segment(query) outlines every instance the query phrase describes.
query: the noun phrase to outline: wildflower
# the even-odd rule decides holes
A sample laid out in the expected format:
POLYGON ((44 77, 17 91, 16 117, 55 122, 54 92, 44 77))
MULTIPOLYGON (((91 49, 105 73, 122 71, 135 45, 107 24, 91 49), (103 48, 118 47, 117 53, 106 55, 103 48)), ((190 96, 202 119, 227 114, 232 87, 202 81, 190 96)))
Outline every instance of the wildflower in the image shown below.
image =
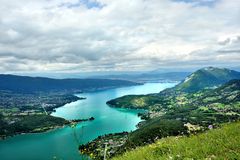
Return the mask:
POLYGON ((213 125, 209 125, 208 128, 208 129, 212 130, 210 129, 213 129, 213 125))

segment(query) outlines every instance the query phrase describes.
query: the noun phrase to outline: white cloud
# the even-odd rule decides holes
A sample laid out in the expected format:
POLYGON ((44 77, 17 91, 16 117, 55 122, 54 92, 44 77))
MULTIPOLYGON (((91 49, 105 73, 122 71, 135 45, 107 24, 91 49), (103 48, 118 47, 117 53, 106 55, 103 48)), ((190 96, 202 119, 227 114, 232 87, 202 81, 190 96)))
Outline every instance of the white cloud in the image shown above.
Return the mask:
POLYGON ((132 1, 126 0, 91 0, 88 4, 84 4, 83 1, 75 0, 2 0, 0 8, 0 54, 1 72, 22 71, 75 71, 118 70, 146 70, 161 67, 165 68, 176 66, 184 66, 188 67, 210 65, 222 65, 226 64, 225 60, 228 60, 232 66, 238 65, 240 54, 239 34, 240 36, 240 1, 233 0, 205 1, 204 3, 211 3, 211 5, 196 5, 196 1, 192 3, 186 3, 182 1, 160 0, 136 0, 132 1), (91 7, 91 3, 99 4, 99 6, 91 7))

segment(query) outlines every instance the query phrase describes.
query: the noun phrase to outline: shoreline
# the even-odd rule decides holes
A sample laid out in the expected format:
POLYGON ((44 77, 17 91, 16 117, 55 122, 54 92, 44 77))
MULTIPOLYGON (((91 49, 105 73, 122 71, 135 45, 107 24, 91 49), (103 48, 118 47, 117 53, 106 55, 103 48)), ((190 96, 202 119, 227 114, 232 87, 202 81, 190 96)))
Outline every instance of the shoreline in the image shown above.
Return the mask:
MULTIPOLYGON (((82 119, 74 120, 77 122, 71 122, 71 120, 68 120, 64 118, 60 117, 53 116, 52 113, 56 112, 56 109, 64 106, 67 104, 68 104, 79 101, 80 100, 84 100, 88 98, 79 96, 77 95, 85 93, 99 92, 107 90, 109 90, 117 88, 131 87, 132 86, 144 85, 144 83, 137 83, 134 85, 130 85, 117 87, 117 86, 101 88, 97 89, 82 91, 77 93, 73 93, 70 95, 77 97, 77 99, 70 102, 65 103, 60 106, 58 105, 54 107, 47 111, 49 113, 46 115, 56 118, 61 118, 69 122, 66 124, 60 125, 48 127, 44 129, 39 128, 35 128, 34 130, 27 132, 22 132, 16 133, 9 135, 0 135, 0 141, 3 140, 5 140, 9 138, 21 135, 28 134, 43 133, 51 131, 56 129, 63 128, 67 126, 76 125, 72 123, 79 123, 87 121, 91 121, 95 119, 94 117, 91 117, 87 119, 82 119)), ((27 114, 26 116, 28 116, 27 114)))
POLYGON ((0 142, 2 140, 3 141, 8 139, 11 138, 18 136, 29 134, 32 134, 45 133, 59 129, 63 128, 68 126, 70 124, 65 125, 67 124, 65 124, 60 126, 48 127, 48 128, 41 131, 26 132, 19 133, 13 134, 15 135, 10 135, 2 137, 0 137, 0 142))
MULTIPOLYGON (((58 125, 44 128, 37 128, 31 131, 27 132, 16 133, 16 134, 5 136, 0 136, 0 141, 2 140, 6 140, 13 137, 22 135, 31 134, 45 133, 53 131, 59 129, 67 127, 73 127, 82 122, 91 121, 95 120, 95 118, 93 117, 91 117, 87 119, 68 120, 64 119, 67 123, 62 125, 58 125)), ((53 115, 52 117, 54 117, 53 115)))
MULTIPOLYGON (((64 126, 58 126, 45 131, 44 132, 48 133, 47 134, 43 133, 38 135, 32 135, 32 133, 22 133, 25 134, 29 134, 21 137, 21 134, 19 137, 13 138, 9 140, 7 138, 6 142, 2 141, 5 143, 6 143, 20 139, 26 139, 28 136, 34 138, 34 139, 42 136, 55 134, 58 135, 58 133, 64 132, 67 131, 72 131, 68 124, 64 126), (53 130, 59 129, 61 130, 59 130, 55 131, 53 130), (61 129, 63 127, 67 127, 63 129, 61 129), (46 132, 51 132, 49 133, 46 132)), ((137 112, 142 112, 142 109, 134 108, 124 108, 112 107, 110 108, 115 108, 117 110, 139 110, 133 113, 135 114, 136 115, 137 112)), ((113 130, 109 132, 111 133, 106 133, 100 134, 102 133, 97 134, 95 138, 95 134, 92 140, 92 137, 91 140, 88 141, 89 142, 96 138, 97 138, 98 135, 103 136, 104 134, 108 134, 112 133, 117 134, 119 131, 115 132, 113 130)), ((139 119, 137 122, 129 126, 134 126, 132 130, 132 131, 137 129, 138 127, 136 126, 140 120, 140 118, 136 118, 139 119)), ((77 96, 82 97, 87 97, 88 100, 88 96, 92 94, 84 94, 82 95, 80 94, 77 96)), ((132 88, 137 87, 135 88, 140 87, 141 89, 147 88, 140 85, 136 85, 132 88)), ((77 125, 76 128, 77 129, 81 128, 82 125, 85 125, 85 123, 84 123, 77 125)), ((127 86, 128 87, 122 87, 127 89, 124 89, 124 91, 132 87, 127 86)), ((109 100, 112 98, 107 98, 103 103, 105 104, 107 100, 109 100)), ((121 145, 121 142, 113 144, 114 145, 121 145)), ((121 131, 129 131, 125 129, 124 128, 126 127, 123 127, 123 130, 119 130, 121 131)), ((68 116, 65 118, 69 119, 73 116, 68 116)), ((75 150, 76 148, 78 152, 78 147, 74 147, 75 150)), ((88 134, 92 134, 90 133, 85 133, 88 134)), ((61 118, 61 115, 57 115, 60 116, 61 118)), ((75 117, 78 118, 78 116, 75 117)), ((85 91, 84 93, 86 93, 85 91)), ((85 101, 84 103, 86 103, 85 101)), ((106 107, 108 107, 107 105, 106 107)), ((90 114, 89 116, 91 116, 90 114)), ((137 116, 133 116, 135 117, 137 116)), ((94 121, 93 123, 95 123, 94 121)), ((71 134, 70 136, 72 136, 71 134)), ((87 143, 87 141, 85 142, 87 143)), ((111 141, 110 143, 112 143, 111 141)), ((90 100, 90 97, 89 98, 90 100)), ((87 123, 88 125, 88 122, 87 123)))

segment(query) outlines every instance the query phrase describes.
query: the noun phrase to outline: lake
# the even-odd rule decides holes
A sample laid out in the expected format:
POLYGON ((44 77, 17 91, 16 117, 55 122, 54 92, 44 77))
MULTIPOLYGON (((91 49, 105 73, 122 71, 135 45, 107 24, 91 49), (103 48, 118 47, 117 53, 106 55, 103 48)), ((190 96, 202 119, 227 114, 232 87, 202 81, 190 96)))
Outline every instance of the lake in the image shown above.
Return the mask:
POLYGON ((101 135, 125 131, 131 131, 136 129, 136 124, 142 120, 136 114, 143 111, 139 110, 121 109, 112 108, 106 105, 106 101, 125 95, 134 94, 140 94, 157 93, 166 88, 173 87, 177 83, 146 83, 146 84, 137 86, 125 87, 106 90, 88 93, 78 94, 79 97, 86 97, 87 99, 70 103, 56 109, 56 112, 52 113, 53 116, 62 117, 66 119, 80 119, 94 117, 94 121, 80 123, 74 128, 69 127, 69 126, 44 133, 28 134, 20 135, 3 140, 0 140, 0 160, 51 160, 55 158, 63 160, 81 160, 82 158, 78 151, 79 144, 85 143, 101 135))

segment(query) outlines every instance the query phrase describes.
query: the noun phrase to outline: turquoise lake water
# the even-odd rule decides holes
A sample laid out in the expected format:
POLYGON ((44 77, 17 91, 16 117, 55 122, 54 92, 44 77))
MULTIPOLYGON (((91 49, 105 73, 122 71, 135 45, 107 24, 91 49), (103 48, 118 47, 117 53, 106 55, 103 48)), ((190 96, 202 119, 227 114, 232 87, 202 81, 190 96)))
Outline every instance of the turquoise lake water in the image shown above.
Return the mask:
POLYGON ((106 105, 106 101, 125 95, 134 94, 140 94, 157 93, 162 90, 176 85, 176 83, 147 83, 143 85, 127 87, 106 90, 88 93, 78 94, 78 96, 88 98, 86 99, 77 101, 56 109, 56 112, 52 113, 53 116, 62 117, 66 119, 77 119, 88 118, 93 116, 96 120, 89 122, 80 123, 74 128, 69 127, 69 126, 44 133, 30 134, 20 135, 4 140, 0 140, 0 160, 53 160, 53 156, 63 160, 81 160, 82 158, 78 151, 78 145, 89 141, 101 135, 125 131, 131 131, 136 129, 136 124, 141 121, 137 114, 140 110, 121 109, 111 108, 106 105))

